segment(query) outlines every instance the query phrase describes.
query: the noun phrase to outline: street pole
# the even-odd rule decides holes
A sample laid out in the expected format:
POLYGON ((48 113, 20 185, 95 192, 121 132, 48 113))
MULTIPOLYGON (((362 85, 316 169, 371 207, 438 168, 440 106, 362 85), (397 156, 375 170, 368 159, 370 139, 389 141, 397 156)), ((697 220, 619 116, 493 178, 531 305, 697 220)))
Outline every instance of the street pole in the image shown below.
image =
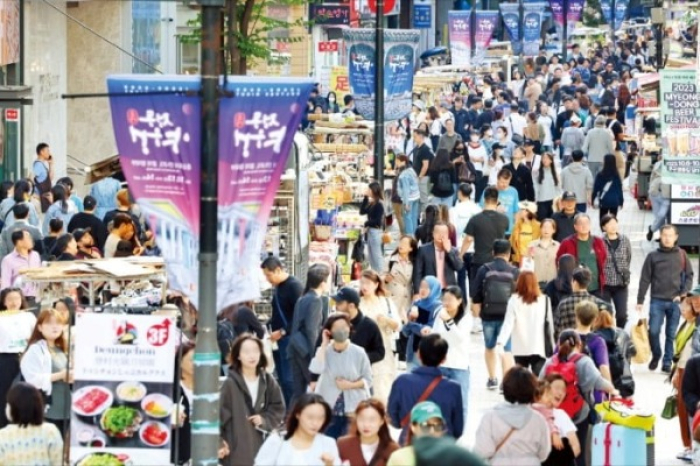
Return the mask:
POLYGON ((470 17, 470 32, 471 54, 471 59, 470 61, 473 67, 475 65, 476 45, 476 0, 471 0, 471 4, 470 9, 471 12, 470 17))
POLYGON ((220 56, 222 47, 221 20, 223 0, 199 0, 202 8, 201 71, 202 113, 200 223, 198 324, 195 351, 193 360, 195 375, 192 414, 191 412, 192 458, 194 466, 210 466, 218 464, 217 452, 219 447, 220 429, 219 389, 218 384, 221 358, 216 338, 217 311, 216 306, 217 261, 218 161, 218 137, 220 56))
POLYGON ((374 178, 380 185, 383 192, 384 180, 384 77, 384 0, 377 0, 376 6, 375 43, 376 64, 375 85, 375 89, 374 148, 375 157, 374 166, 374 178))
POLYGON ((567 58, 568 52, 567 54, 568 32, 568 18, 569 0, 563 0, 563 28, 562 35, 563 33, 562 40, 562 62, 567 62, 567 58))
POLYGON ((610 26, 611 30, 611 41, 613 45, 613 49, 614 49, 615 43, 615 34, 616 12, 616 0, 611 0, 611 22, 610 26))
POLYGON ((523 0, 518 0, 519 20, 519 38, 520 46, 519 51, 518 68, 520 71, 522 77, 524 78, 525 67, 524 64, 524 9, 523 0))

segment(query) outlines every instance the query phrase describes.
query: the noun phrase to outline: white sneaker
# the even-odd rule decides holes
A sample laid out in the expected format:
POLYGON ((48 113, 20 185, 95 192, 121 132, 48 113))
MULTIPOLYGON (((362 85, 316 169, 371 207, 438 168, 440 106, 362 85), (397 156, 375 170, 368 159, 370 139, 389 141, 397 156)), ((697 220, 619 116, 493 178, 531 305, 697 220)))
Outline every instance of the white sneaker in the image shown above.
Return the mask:
POLYGON ((474 318, 471 331, 472 334, 478 334, 483 332, 483 330, 481 318, 476 317, 478 318, 474 318))

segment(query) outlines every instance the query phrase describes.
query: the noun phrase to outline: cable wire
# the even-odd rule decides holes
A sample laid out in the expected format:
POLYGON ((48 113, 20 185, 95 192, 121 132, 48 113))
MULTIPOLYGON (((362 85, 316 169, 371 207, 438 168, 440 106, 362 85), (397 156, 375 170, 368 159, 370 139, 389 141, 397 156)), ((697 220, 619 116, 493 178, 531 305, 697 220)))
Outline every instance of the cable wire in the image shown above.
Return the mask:
POLYGON ((146 66, 156 73, 163 74, 163 72, 144 60, 136 56, 119 45, 100 34, 76 18, 72 16, 47 0, 43 0, 44 3, 66 17, 68 19, 77 24, 100 39, 116 48, 133 59, 146 66))

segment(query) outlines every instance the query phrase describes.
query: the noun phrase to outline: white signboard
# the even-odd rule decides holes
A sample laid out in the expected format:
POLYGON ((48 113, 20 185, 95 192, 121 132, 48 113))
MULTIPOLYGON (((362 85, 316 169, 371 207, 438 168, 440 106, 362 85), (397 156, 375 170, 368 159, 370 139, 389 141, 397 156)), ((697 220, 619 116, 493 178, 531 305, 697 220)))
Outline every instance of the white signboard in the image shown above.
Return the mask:
POLYGON ((672 202, 671 207, 671 224, 676 225, 696 225, 700 224, 700 202, 672 202))
POLYGON ((96 464, 129 464, 148 466, 170 464, 170 451, 174 436, 171 421, 175 407, 173 396, 177 331, 174 319, 162 316, 82 313, 77 315, 75 361, 71 414, 70 459, 71 465, 96 464))
POLYGON ((671 186, 671 195, 673 199, 690 200, 700 200, 700 185, 688 185, 676 184, 671 186))

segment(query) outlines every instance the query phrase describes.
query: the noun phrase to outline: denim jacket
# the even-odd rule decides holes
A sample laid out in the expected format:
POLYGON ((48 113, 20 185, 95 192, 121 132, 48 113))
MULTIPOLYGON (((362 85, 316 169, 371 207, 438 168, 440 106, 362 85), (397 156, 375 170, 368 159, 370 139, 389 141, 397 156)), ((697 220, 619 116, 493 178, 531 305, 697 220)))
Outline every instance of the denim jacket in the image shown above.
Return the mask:
POLYGON ((419 183, 418 178, 414 170, 409 167, 405 167, 398 176, 397 193, 403 203, 415 201, 420 199, 419 183))

